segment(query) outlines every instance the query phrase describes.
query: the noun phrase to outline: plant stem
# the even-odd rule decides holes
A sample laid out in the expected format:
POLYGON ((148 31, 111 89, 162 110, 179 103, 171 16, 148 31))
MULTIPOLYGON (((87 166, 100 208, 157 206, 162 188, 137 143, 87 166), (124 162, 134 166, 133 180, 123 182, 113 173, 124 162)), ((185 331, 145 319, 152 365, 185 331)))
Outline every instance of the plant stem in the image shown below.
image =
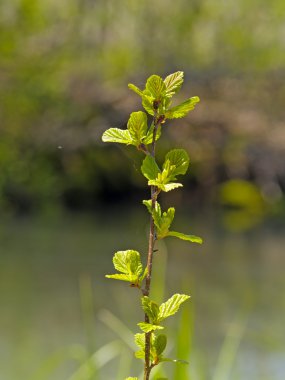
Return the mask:
MULTIPOLYGON (((147 263, 147 268, 148 272, 146 278, 144 293, 145 296, 149 296, 150 291, 152 270, 153 255, 155 243, 155 226, 153 218, 151 214, 150 222, 149 241, 147 263)), ((145 355, 144 376, 144 380, 149 380, 150 374, 153 367, 150 363, 151 336, 152 332, 150 332, 145 334, 145 355)), ((159 126, 161 121, 157 117, 157 115, 155 111, 154 120, 154 125, 152 145, 152 150, 151 154, 155 159, 155 152, 156 138, 157 130, 159 126)), ((157 194, 155 186, 151 186, 151 193, 152 209, 156 208, 155 207, 155 203, 157 199, 157 194)), ((145 312, 145 322, 148 323, 150 322, 148 315, 145 312)))

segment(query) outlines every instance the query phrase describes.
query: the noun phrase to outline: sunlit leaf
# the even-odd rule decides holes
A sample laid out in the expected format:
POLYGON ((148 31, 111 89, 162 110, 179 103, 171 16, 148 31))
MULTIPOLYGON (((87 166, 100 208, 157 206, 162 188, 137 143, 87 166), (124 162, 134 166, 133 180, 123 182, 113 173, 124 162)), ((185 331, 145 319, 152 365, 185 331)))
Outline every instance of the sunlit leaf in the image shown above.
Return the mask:
POLYGON ((183 83, 183 78, 184 74, 182 71, 178 71, 174 73, 167 76, 164 80, 164 82, 166 86, 166 96, 170 97, 177 93, 181 87, 183 83))
POLYGON ((193 110, 195 106, 200 100, 198 96, 196 96, 188 99, 182 103, 172 108, 168 109, 165 115, 165 117, 169 119, 180 118, 184 117, 189 111, 193 110))
POLYGON ((144 95, 143 94, 143 90, 142 92, 138 87, 133 84, 129 83, 131 84, 128 84, 129 89, 130 89, 136 93, 140 96, 144 95))
POLYGON ((158 225, 158 238, 162 238, 168 235, 168 232, 171 224, 174 218, 175 212, 175 208, 171 207, 165 212, 161 215, 159 227, 158 225))
POLYGON ((157 325, 149 323, 141 322, 139 323, 138 324, 138 325, 141 329, 143 331, 146 333, 150 332, 155 330, 164 329, 164 327, 157 325))
POLYGON ((164 82, 160 76, 156 75, 151 75, 147 80, 146 85, 146 89, 151 95, 155 100, 160 100, 165 93, 166 89, 166 86, 164 82))
POLYGON ((150 214, 152 214, 152 200, 143 200, 142 202, 147 208, 150 214))
POLYGON ((147 182, 149 183, 147 184, 151 185, 156 186, 160 189, 165 192, 168 192, 177 188, 184 186, 180 183, 169 183, 165 184, 155 180, 151 180, 147 182))
POLYGON ((155 160, 152 156, 148 155, 149 156, 146 156, 142 163, 141 170, 143 174, 147 179, 151 180, 155 179, 160 171, 160 170, 155 160))
POLYGON ((119 280, 128 282, 133 283, 137 283, 137 275, 129 274, 113 274, 111 275, 105 275, 106 278, 119 280))
POLYGON ((145 358, 145 352, 142 350, 137 351, 135 352, 135 356, 137 359, 141 359, 144 360, 145 358))
POLYGON ((179 309, 180 305, 190 298, 190 296, 182 294, 174 294, 173 296, 164 303, 162 303, 159 307, 158 321, 161 321, 176 313, 179 309))
POLYGON ((142 97, 142 105, 147 112, 151 115, 153 116, 154 114, 154 109, 153 104, 154 98, 150 96, 145 94, 145 90, 142 97))
POLYGON ((137 346, 143 351, 145 350, 145 334, 143 333, 137 333, 136 335, 135 333, 134 339, 137 346))
POLYGON ((128 144, 126 145, 132 144, 132 139, 129 131, 116 128, 110 128, 104 132, 102 138, 103 142, 113 142, 117 143, 128 144))
MULTIPOLYGON (((170 174, 174 177, 181 174, 185 174, 188 168, 189 164, 189 157, 187 153, 184 149, 173 149, 166 154, 165 159, 166 163, 168 159, 169 160, 171 166, 175 165, 175 167, 170 174)), ((165 165, 164 163, 163 167, 163 169, 165 165)))
POLYGON ((155 325, 156 322, 158 317, 159 311, 159 306, 155 302, 151 301, 149 297, 145 296, 141 298, 142 306, 142 307, 144 311, 155 325))
POLYGON ((168 236, 173 236, 183 240, 188 241, 195 243, 202 244, 203 242, 202 238, 199 237, 194 235, 187 235, 179 232, 173 231, 169 231, 168 234, 168 236))
POLYGON ((128 274, 133 274, 140 275, 142 271, 142 265, 139 252, 132 250, 128 250, 124 251, 120 251, 116 252, 113 258, 113 262, 115 269, 123 273, 128 274))
POLYGON ((139 111, 137 112, 132 112, 128 121, 127 127, 129 131, 130 135, 135 142, 136 142, 138 146, 146 136, 147 134, 147 116, 145 112, 139 111))

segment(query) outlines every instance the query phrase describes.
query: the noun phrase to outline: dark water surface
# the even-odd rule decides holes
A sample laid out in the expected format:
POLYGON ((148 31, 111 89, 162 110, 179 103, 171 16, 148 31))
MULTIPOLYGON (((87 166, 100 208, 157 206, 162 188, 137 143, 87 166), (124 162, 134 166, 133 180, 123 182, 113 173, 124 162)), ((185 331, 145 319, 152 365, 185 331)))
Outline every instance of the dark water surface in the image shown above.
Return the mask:
MULTIPOLYGON (((147 228, 148 218, 145 213, 116 212, 104 216, 99 214, 92 216, 68 216, 45 220, 33 218, 2 220, 0 234, 1 243, 0 268, 0 380, 39 380, 43 379, 64 380, 84 380, 84 375, 72 376, 87 354, 95 351, 106 344, 118 339, 117 335, 106 326, 109 314, 101 310, 108 310, 125 323, 133 332, 137 332, 136 323, 142 318, 136 291, 114 281, 105 279, 104 274, 113 272, 111 260, 115 250, 137 249, 144 255, 147 249, 147 228)), ((155 260, 155 279, 153 296, 157 301, 176 292, 185 292, 191 294, 192 298, 189 304, 189 325, 194 318, 194 333, 190 358, 192 375, 191 380, 210 379, 217 380, 234 379, 253 380, 258 379, 283 380, 285 376, 285 330, 284 326, 285 306, 285 236, 280 228, 264 227, 242 234, 224 232, 207 218, 196 220, 190 232, 187 226, 189 219, 181 219, 177 229, 203 236, 206 242, 201 247, 170 238, 166 242, 167 246, 160 244, 155 260), (167 260, 166 289, 162 288, 157 279, 163 280, 165 274, 164 267, 167 260)), ((107 365, 100 367, 96 379, 123 379, 130 366, 131 351, 126 344, 122 351, 127 359, 122 360, 117 357, 107 365)), ((174 346, 180 317, 175 317, 167 326, 174 346)), ((107 351, 106 358, 116 349, 118 342, 107 351)), ((104 362, 104 351, 100 357, 104 362)))

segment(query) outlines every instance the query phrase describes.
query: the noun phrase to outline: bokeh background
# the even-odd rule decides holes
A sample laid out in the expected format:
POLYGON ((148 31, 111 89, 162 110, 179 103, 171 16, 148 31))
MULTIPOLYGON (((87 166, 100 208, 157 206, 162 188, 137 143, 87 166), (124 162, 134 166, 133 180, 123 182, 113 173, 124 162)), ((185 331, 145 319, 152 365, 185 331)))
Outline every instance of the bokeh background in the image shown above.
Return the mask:
POLYGON ((118 379, 139 374, 140 368, 132 359, 131 332, 137 332, 136 323, 141 317, 137 295, 124 286, 104 279, 104 274, 112 271, 111 259, 115 250, 133 248, 146 253, 148 217, 140 201, 149 197, 140 170, 141 156, 135 149, 101 143, 101 134, 109 127, 125 128, 130 112, 141 109, 140 99, 126 87, 131 81, 141 88, 150 74, 165 76, 177 70, 185 71, 185 82, 177 101, 197 94, 202 100, 186 118, 167 123, 160 144, 160 158, 172 147, 182 147, 189 152, 191 163, 189 174, 183 180, 184 188, 162 197, 162 204, 177 208, 176 225, 182 231, 204 236, 205 244, 199 247, 169 240, 166 246, 160 246, 156 264, 158 281, 154 285, 153 296, 159 301, 175 292, 183 291, 192 294, 191 305, 169 325, 169 355, 191 361, 189 367, 174 367, 167 363, 163 369, 170 378, 190 380, 262 379, 281 380, 285 375, 284 317, 285 305, 284 247, 285 203, 285 126, 284 122, 285 5, 283 0, 219 0, 144 0, 0 0, 0 207, 1 213, 0 244, 0 380, 30 379, 79 380, 111 378, 118 379), (176 328, 183 325, 183 333, 176 328))

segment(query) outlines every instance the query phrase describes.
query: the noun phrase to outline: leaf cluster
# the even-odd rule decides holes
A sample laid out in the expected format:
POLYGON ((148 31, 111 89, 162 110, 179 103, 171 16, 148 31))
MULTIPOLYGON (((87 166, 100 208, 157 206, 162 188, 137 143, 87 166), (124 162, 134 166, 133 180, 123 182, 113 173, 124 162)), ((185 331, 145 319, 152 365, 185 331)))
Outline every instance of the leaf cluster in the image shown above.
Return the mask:
POLYGON ((162 169, 160 169, 153 156, 150 155, 146 156, 142 163, 141 170, 143 174, 148 180, 148 185, 157 187, 161 191, 167 192, 181 186, 183 184, 175 182, 177 175, 185 174, 188 168, 189 164, 189 158, 187 152, 183 149, 173 149, 166 154, 162 169))
MULTIPOLYGON (((103 142, 112 142, 124 144, 129 145, 133 145, 139 148, 144 145, 148 145, 152 143, 154 125, 153 124, 148 128, 147 120, 147 116, 145 112, 139 111, 137 112, 132 112, 129 118, 127 125, 127 129, 111 128, 104 132, 102 138, 103 142)), ((161 133, 159 128, 156 135, 156 140, 159 139, 161 133)))
POLYGON ((171 108, 172 98, 180 89, 184 80, 184 75, 181 70, 169 75, 164 79, 157 75, 153 75, 149 77, 143 90, 140 89, 132 83, 127 86, 142 98, 142 105, 149 114, 153 116, 156 114, 163 115, 165 120, 170 119, 180 118, 186 115, 189 111, 193 110, 195 106, 200 100, 197 96, 188 99, 182 103, 174 107, 171 108))
POLYGON ((156 236, 158 240, 164 238, 168 236, 173 236, 178 238, 184 240, 195 243, 201 244, 203 240, 199 237, 194 235, 188 235, 178 232, 174 231, 170 231, 169 229, 174 219, 175 211, 174 207, 170 207, 167 211, 163 212, 162 213, 160 204, 156 201, 153 209, 151 200, 144 200, 143 203, 145 205, 152 216, 156 227, 156 236))
POLYGON ((147 315, 151 323, 141 322, 137 324, 143 332, 135 335, 135 341, 140 349, 135 354, 136 358, 145 359, 145 333, 151 333, 150 348, 150 359, 153 366, 165 361, 170 361, 177 362, 177 360, 166 358, 162 356, 167 344, 167 338, 165 334, 160 334, 156 335, 153 331, 165 328, 160 325, 165 319, 175 314, 179 309, 180 305, 190 298, 190 296, 182 294, 175 294, 169 299, 160 305, 151 300, 147 295, 142 298, 142 307, 146 315, 147 315))

